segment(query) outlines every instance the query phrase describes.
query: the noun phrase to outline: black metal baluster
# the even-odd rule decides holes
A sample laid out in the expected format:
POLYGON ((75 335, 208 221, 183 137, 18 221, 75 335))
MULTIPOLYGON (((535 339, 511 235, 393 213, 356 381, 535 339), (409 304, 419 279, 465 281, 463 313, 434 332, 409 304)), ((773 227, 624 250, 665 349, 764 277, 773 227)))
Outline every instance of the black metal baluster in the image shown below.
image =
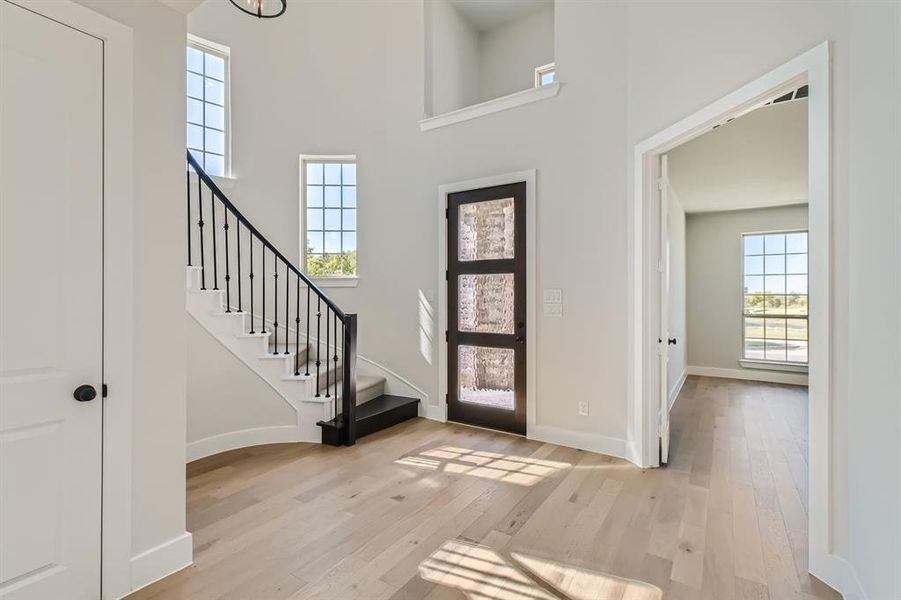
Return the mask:
POLYGON ((308 351, 307 359, 305 365, 305 376, 309 377, 310 375, 309 369, 310 337, 311 324, 310 321, 310 288, 307 284, 306 319, 306 347, 308 351))
POLYGON ((289 293, 289 283, 290 279, 289 274, 290 273, 287 261, 285 264, 285 319, 284 323, 285 331, 285 343, 284 354, 287 355, 289 354, 289 317, 290 298, 289 293))
POLYGON ((334 354, 333 358, 335 377, 334 376, 335 389, 334 394, 337 398, 338 394, 338 326, 339 320, 336 312, 334 315, 334 325, 333 329, 334 343, 334 354))
POLYGON ((191 232, 192 228, 191 219, 191 207, 190 176, 191 170, 189 164, 186 173, 187 211, 187 240, 188 262, 188 266, 192 266, 192 237, 191 232))
POLYGON ((202 194, 202 181, 198 173, 197 182, 198 180, 198 202, 199 218, 198 222, 200 242, 201 266, 201 289, 206 291, 205 278, 205 264, 204 241, 204 227, 202 194))
POLYGON ((273 354, 278 354, 278 329, 279 325, 277 320, 278 318, 277 296, 278 290, 278 260, 274 256, 274 306, 273 310, 274 320, 273 325, 274 333, 273 354))
POLYGON ((332 398, 331 390, 329 387, 329 367, 332 366, 328 364, 329 346, 331 340, 328 336, 328 328, 330 319, 328 317, 328 305, 326 305, 325 310, 325 398, 332 398))
POLYGON ((262 258, 262 271, 261 275, 262 287, 262 308, 261 333, 266 333, 265 313, 266 305, 266 296, 265 292, 266 288, 265 267, 265 259, 266 249, 261 239, 262 250, 261 248, 262 258))
POLYGON ((230 294, 230 277, 229 254, 229 237, 228 233, 229 229, 228 218, 228 208, 224 206, 224 226, 223 224, 225 243, 225 268, 226 272, 225 276, 226 288, 226 312, 231 313, 230 294))
POLYGON ((250 334, 255 334, 254 325, 254 320, 255 316, 254 311, 254 273, 253 250, 253 232, 248 228, 249 236, 249 269, 250 291, 250 334))
POLYGON ((217 247, 217 235, 215 213, 215 193, 211 191, 210 195, 211 199, 211 219, 212 229, 213 255, 214 285, 213 290, 218 290, 218 270, 217 247))
POLYGON ((237 256, 237 275, 238 297, 238 312, 242 312, 242 299, 241 254, 240 232, 241 221, 236 218, 236 234, 237 250, 236 248, 237 256))
POLYGON ((294 375, 299 376, 299 362, 300 358, 299 337, 300 313, 300 276, 298 275, 296 279, 297 281, 296 293, 295 328, 295 366, 294 375))
POLYGON ((321 363, 320 358, 320 351, 321 341, 320 337, 321 311, 321 297, 317 296, 317 333, 316 337, 317 341, 316 363, 316 392, 315 397, 320 397, 320 367, 321 363))

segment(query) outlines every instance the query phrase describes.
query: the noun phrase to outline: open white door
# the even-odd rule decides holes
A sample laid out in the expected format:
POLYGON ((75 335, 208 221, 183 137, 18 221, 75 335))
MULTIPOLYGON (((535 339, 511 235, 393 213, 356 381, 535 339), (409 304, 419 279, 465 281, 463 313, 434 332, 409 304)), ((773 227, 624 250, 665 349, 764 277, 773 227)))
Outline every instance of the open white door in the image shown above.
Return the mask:
POLYGON ((4 600, 95 600, 101 597, 101 538, 103 234, 103 41, 5 0, 0 0, 0 337, 0 597, 4 600))
POLYGON ((660 174, 658 182, 659 206, 659 223, 658 268, 660 297, 659 308, 659 321, 660 327, 658 339, 659 373, 659 413, 658 428, 660 440, 660 464, 668 463, 669 445, 669 428, 668 373, 669 347, 669 295, 670 263, 669 240, 669 223, 667 155, 660 155, 660 174))

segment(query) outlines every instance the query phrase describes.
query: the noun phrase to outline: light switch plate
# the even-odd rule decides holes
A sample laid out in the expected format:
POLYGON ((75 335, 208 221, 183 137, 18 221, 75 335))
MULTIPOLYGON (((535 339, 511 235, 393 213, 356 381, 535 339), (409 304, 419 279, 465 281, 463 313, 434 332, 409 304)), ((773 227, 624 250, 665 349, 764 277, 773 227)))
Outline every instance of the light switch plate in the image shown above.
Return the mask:
POLYGON ((546 303, 544 306, 544 316, 549 317, 562 317, 562 304, 546 303))
POLYGON ((543 299, 544 303, 553 303, 562 304, 562 289, 556 288, 548 288, 544 290, 543 295, 543 299))

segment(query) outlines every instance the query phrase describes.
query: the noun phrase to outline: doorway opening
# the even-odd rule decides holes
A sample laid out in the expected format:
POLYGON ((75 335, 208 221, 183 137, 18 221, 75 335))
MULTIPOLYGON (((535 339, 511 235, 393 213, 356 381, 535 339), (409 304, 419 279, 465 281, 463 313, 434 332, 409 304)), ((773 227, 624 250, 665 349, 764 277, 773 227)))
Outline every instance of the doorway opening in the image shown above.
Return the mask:
MULTIPOLYGON (((807 323, 811 343, 807 349, 809 397, 809 508, 807 518, 809 571, 835 588, 839 583, 840 572, 837 560, 831 552, 830 504, 830 328, 829 324, 830 306, 830 124, 829 46, 826 42, 764 75, 635 146, 634 209, 631 226, 631 365, 630 438, 636 464, 655 468, 668 459, 669 395, 667 356, 671 338, 668 331, 666 228, 667 154, 708 131, 807 86, 807 212, 809 279, 807 286, 811 309, 807 323)), ((744 334, 745 323, 740 313, 735 316, 735 330, 744 334)), ((739 274, 735 279, 735 296, 742 297, 743 284, 739 274)), ((742 233, 768 233, 754 229, 742 233)), ((736 240, 735 249, 740 248, 741 240, 736 240)))

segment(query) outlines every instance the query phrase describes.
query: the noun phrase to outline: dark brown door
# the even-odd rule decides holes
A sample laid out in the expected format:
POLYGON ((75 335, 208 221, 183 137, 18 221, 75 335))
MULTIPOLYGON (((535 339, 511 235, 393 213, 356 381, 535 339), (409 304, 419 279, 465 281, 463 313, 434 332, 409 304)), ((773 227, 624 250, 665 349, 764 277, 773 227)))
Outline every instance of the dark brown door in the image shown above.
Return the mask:
POLYGON ((525 182, 450 194, 448 198, 448 420, 521 434, 526 433, 526 324, 525 201, 526 187, 525 182))

